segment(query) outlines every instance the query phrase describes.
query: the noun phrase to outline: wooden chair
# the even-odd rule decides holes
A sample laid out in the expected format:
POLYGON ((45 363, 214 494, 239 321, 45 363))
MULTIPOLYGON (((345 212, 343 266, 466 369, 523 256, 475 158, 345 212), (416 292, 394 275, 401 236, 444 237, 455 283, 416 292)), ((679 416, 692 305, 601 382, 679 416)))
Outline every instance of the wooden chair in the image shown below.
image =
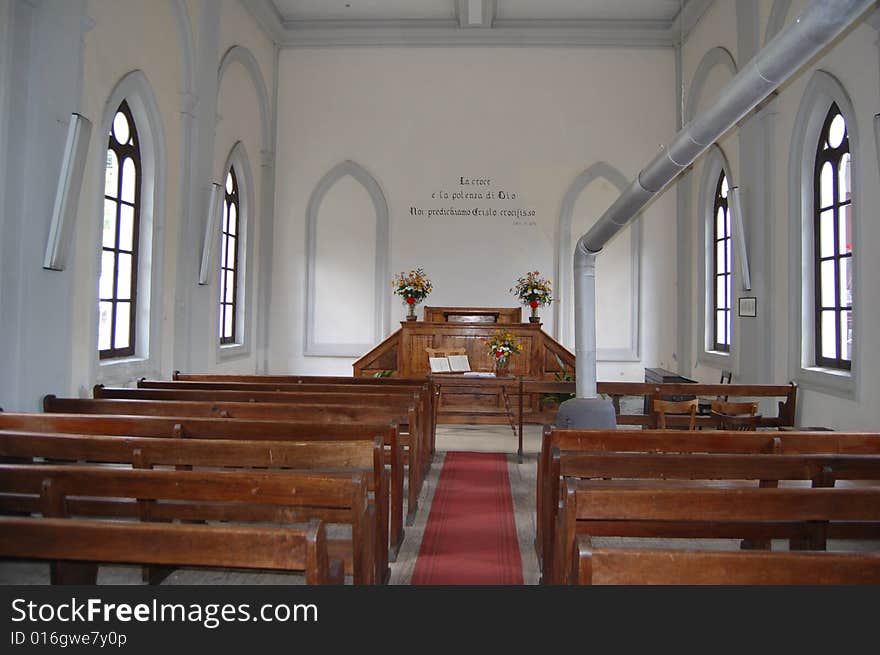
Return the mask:
POLYGON ((712 416, 718 420, 720 430, 733 431, 756 431, 762 420, 762 415, 758 414, 750 415, 730 415, 713 411, 712 416))
POLYGON ((695 397, 694 399, 679 402, 659 400, 653 400, 653 410, 657 415, 657 420, 658 428, 663 430, 667 429, 666 418, 666 414, 685 415, 689 415, 688 425, 687 429, 691 431, 695 429, 695 417, 698 406, 698 401, 695 397))
POLYGON ((711 411, 721 414, 725 414, 733 416, 743 416, 741 415, 753 416, 757 415, 758 403, 753 401, 741 402, 727 402, 719 399, 711 401, 711 411))

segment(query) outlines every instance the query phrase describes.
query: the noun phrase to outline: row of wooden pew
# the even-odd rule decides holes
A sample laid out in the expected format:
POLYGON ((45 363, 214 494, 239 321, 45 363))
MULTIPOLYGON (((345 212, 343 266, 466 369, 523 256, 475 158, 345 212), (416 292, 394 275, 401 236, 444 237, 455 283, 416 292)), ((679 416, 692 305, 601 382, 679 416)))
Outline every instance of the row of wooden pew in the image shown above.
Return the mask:
POLYGON ((880 541, 880 434, 824 432, 764 431, 759 432, 626 430, 576 430, 548 428, 544 430, 538 473, 536 546, 542 566, 543 583, 560 584, 880 584, 880 552, 825 553, 828 539, 880 541), (740 539, 742 551, 651 549, 593 546, 597 537, 707 540, 712 539, 740 539), (789 541, 789 551, 770 551, 773 539, 789 541))
POLYGON ((404 534, 404 502, 411 522, 434 445, 431 393, 424 381, 312 377, 208 376, 195 381, 139 381, 138 388, 95 387, 93 399, 45 397, 43 413, 0 413, 0 520, 14 522, 16 531, 29 536, 21 540, 0 539, 0 556, 51 559, 53 582, 94 582, 97 562, 125 561, 147 565, 145 578, 158 583, 175 566, 192 565, 301 570, 310 584, 340 583, 343 569, 358 584, 385 583, 404 534), (328 534, 326 524, 345 524, 333 530, 328 534), (141 547, 167 542, 167 547, 141 547), (106 548, 110 543, 132 547, 106 548))

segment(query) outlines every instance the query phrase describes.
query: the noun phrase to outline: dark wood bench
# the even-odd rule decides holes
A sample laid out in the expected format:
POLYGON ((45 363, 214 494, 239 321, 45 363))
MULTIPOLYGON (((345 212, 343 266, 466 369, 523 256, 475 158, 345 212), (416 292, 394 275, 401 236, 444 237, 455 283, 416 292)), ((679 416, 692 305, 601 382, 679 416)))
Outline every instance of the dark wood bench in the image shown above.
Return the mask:
MULTIPOLYGON (((171 466, 188 469, 197 468, 247 469, 360 471, 367 475, 368 490, 373 494, 376 505, 377 523, 375 553, 376 568, 375 579, 383 583, 389 579, 388 476, 383 461, 383 447, 379 438, 372 441, 302 442, 208 440, 193 440, 0 431, 0 457, 20 463, 34 463, 36 459, 63 463, 122 464, 143 469, 171 466)), ((349 541, 331 542, 331 552, 344 555, 348 573, 352 573, 353 555, 349 541)), ((9 511, 22 510, 20 506, 0 498, 0 507, 9 511)), ((131 506, 132 516, 140 516, 144 508, 131 506)), ((25 510, 38 511, 33 507, 27 506, 25 510)))
POLYGON ((312 520, 306 528, 285 527, 281 528, 239 526, 130 523, 60 518, 0 517, 0 557, 7 558, 46 560, 65 563, 53 566, 53 584, 96 584, 98 563, 121 563, 160 566, 196 566, 304 572, 307 585, 343 584, 344 576, 342 561, 329 558, 324 525, 318 520, 312 520))
POLYGON ((798 547, 809 551, 813 538, 823 542, 829 523, 841 521, 865 524, 880 521, 880 488, 765 488, 723 484, 711 485, 677 484, 673 481, 657 482, 649 486, 628 484, 624 481, 586 481, 567 478, 563 506, 560 512, 555 545, 556 552, 552 582, 558 584, 574 583, 576 575, 576 535, 656 536, 655 525, 676 524, 682 528, 673 536, 698 539, 741 537, 763 539, 788 537, 799 539, 798 547))
POLYGON ((140 519, 153 522, 188 521, 225 521, 241 523, 265 522, 283 525, 318 519, 328 522, 350 524, 354 584, 375 584, 376 509, 368 501, 366 476, 360 472, 341 473, 289 471, 190 471, 126 469, 108 466, 17 464, 0 464, 0 492, 16 509, 28 507, 28 500, 44 517, 56 518, 129 517, 133 506, 140 508, 140 519))
POLYGON ((578 584, 584 585, 880 585, 880 553, 858 553, 742 551, 738 552, 652 549, 608 548, 593 548, 589 536, 578 536, 578 584))
MULTIPOLYGON (((643 400, 638 406, 653 407, 653 400, 665 397, 697 396, 708 397, 724 397, 746 399, 778 399, 776 416, 763 414, 759 425, 766 427, 794 426, 796 414, 797 386, 792 383, 785 385, 768 385, 681 383, 652 384, 637 382, 600 382, 596 385, 598 393, 610 397, 615 407, 618 425, 630 425, 656 429, 658 422, 657 414, 653 412, 632 414, 621 413, 620 399, 624 397, 637 397, 643 400)), ((575 394, 576 382, 562 382, 535 380, 523 380, 523 394, 527 399, 575 394)), ((718 428, 718 419, 710 415, 697 415, 695 422, 697 428, 718 428)), ((672 427, 686 427, 688 418, 670 416, 667 423, 672 427)), ((525 421, 530 413, 520 410, 521 421, 525 421)), ((541 412, 531 412, 535 416, 542 416, 541 412)))
POLYGON ((417 395, 372 394, 282 391, 198 390, 113 388, 96 385, 93 390, 94 398, 202 401, 215 402, 220 401, 322 405, 337 408, 344 412, 348 407, 367 404, 387 412, 385 420, 396 422, 401 433, 401 443, 405 450, 407 464, 410 468, 409 479, 411 483, 409 493, 408 524, 412 523, 424 477, 430 465, 429 447, 430 439, 426 428, 427 424, 417 395))
POLYGON ((544 562, 544 547, 553 541, 549 534, 552 529, 558 496, 558 484, 550 474, 552 449, 557 448, 565 451, 701 453, 767 453, 812 454, 832 453, 880 455, 880 434, 823 432, 816 433, 780 432, 667 431, 649 430, 575 430, 544 427, 538 464, 536 496, 537 502, 537 530, 536 547, 540 561, 544 562), (545 525, 550 525, 550 529, 545 531, 545 525))
POLYGON ((309 381, 303 376, 262 376, 231 375, 216 379, 182 380, 153 380, 142 377, 138 382, 138 388, 190 390, 223 390, 284 391, 328 394, 349 393, 389 395, 414 394, 418 397, 419 416, 424 422, 424 428, 428 449, 426 453, 434 453, 435 428, 433 403, 434 396, 430 381, 426 379, 398 379, 391 382, 385 379, 373 378, 358 378, 359 382, 354 382, 355 378, 342 378, 312 377, 309 381))
POLYGON ((248 441, 333 441, 366 440, 371 442, 378 436, 390 450, 391 463, 390 478, 390 502, 389 523, 392 536, 389 547, 391 555, 396 553, 403 538, 403 465, 396 427, 390 424, 357 424, 299 423, 291 421, 270 421, 184 417, 16 413, 0 412, 0 430, 11 430, 56 433, 188 439, 214 439, 248 441))

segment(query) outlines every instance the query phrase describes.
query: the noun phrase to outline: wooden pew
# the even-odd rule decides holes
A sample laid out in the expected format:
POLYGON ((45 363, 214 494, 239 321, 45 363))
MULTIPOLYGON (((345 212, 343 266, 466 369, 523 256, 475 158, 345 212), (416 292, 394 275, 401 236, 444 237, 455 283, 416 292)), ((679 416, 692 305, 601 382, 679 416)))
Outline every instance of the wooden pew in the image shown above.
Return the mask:
POLYGON ((540 561, 544 561, 544 548, 553 541, 550 535, 557 505, 558 493, 547 487, 559 488, 550 474, 552 449, 557 448, 566 451, 702 453, 766 453, 813 454, 830 453, 880 455, 880 434, 824 432, 812 433, 784 432, 739 432, 705 431, 694 433, 681 431, 633 430, 576 430, 553 428, 545 425, 538 464, 536 496, 537 502, 537 530, 536 547, 540 561))
POLYGON ((433 406, 435 396, 430 380, 423 377, 409 378, 388 378, 337 376, 294 375, 219 374, 186 374, 174 370, 172 377, 172 381, 209 382, 246 382, 323 385, 334 385, 338 387, 377 387, 386 389, 390 387, 409 387, 420 392, 427 389, 425 410, 430 421, 429 429, 431 443, 430 451, 432 455, 435 449, 436 427, 434 420, 436 413, 433 406))
POLYGON ((880 488, 766 488, 731 485, 699 486, 659 482, 649 486, 628 484, 624 481, 589 481, 566 479, 564 504, 560 514, 555 546, 557 554, 552 582, 556 584, 574 583, 576 574, 576 534, 592 535, 653 536, 652 527, 658 523, 678 523, 683 529, 674 536, 693 538, 726 538, 733 535, 762 538, 777 537, 781 528, 787 526, 790 535, 825 536, 829 522, 842 521, 864 523, 880 521, 880 488))
POLYGON ((414 394, 418 397, 419 415, 425 422, 424 429, 430 449, 425 453, 434 453, 435 426, 433 420, 434 415, 433 406, 434 396, 430 381, 426 379, 399 379, 389 385, 385 379, 373 378, 357 378, 360 382, 353 382, 354 378, 330 378, 314 377, 312 381, 304 381, 303 376, 222 376, 223 379, 211 380, 153 380, 145 378, 138 379, 137 388, 177 390, 200 390, 281 391, 329 394, 350 393, 371 395, 375 394, 384 395, 414 394))
POLYGON ((391 533, 390 554, 395 555, 403 538, 403 466, 396 426, 389 424, 356 424, 299 423, 291 421, 244 420, 213 418, 101 415, 14 413, 0 411, 0 430, 32 431, 36 432, 189 439, 214 439, 248 441, 325 441, 372 440, 379 436, 391 451, 390 492, 391 505, 389 519, 391 533))
POLYGON ((409 480, 411 484, 408 493, 409 502, 407 524, 412 525, 422 484, 430 464, 428 449, 430 441, 427 431, 427 421, 420 409, 421 405, 417 395, 405 396, 390 394, 370 394, 284 391, 196 390, 112 388, 97 384, 93 390, 94 398, 207 401, 211 402, 224 401, 260 403, 315 404, 336 407, 344 411, 349 406, 366 404, 387 410, 386 420, 396 422, 401 430, 408 430, 408 437, 402 437, 401 442, 407 449, 407 463, 410 467, 409 480))
POLYGON ((593 548, 589 536, 581 535, 578 539, 578 584, 585 585, 873 585, 880 584, 880 553, 785 552, 747 551, 742 552, 614 548, 593 548))
MULTIPOLYGON (((0 458, 11 458, 17 463, 33 463, 34 457, 64 463, 74 462, 122 464, 142 469, 171 466, 188 469, 210 467, 226 469, 248 469, 361 471, 367 475, 368 490, 374 494, 377 515, 375 579, 383 583, 389 579, 388 496, 388 477, 383 460, 383 447, 379 437, 372 441, 300 442, 211 440, 193 440, 0 431, 0 458)), ((331 552, 344 554, 347 572, 352 572, 353 556, 349 540, 331 543, 331 552)), ((0 498, 0 509, 38 511, 36 507, 21 507, 0 498)), ((146 508, 140 504, 128 508, 131 517, 141 516, 146 508)))
POLYGON ((26 501, 29 497, 39 504, 39 510, 46 517, 82 518, 78 514, 119 517, 119 504, 148 506, 147 519, 151 521, 193 520, 228 521, 243 523, 260 522, 286 524, 318 519, 331 522, 344 522, 352 525, 353 576, 355 584, 375 584, 375 508, 368 503, 366 476, 362 472, 340 473, 289 471, 262 472, 149 470, 80 465, 0 464, 0 493, 7 494, 10 500, 26 501))
POLYGON ((306 528, 276 528, 236 526, 128 523, 73 519, 8 517, 0 516, 0 558, 11 558, 82 562, 86 565, 54 567, 56 574, 53 584, 96 584, 98 563, 122 563, 147 565, 215 567, 304 572, 307 585, 343 584, 344 576, 342 562, 328 557, 325 527, 319 520, 310 521, 306 528))
MULTIPOLYGON (((621 397, 637 397, 645 399, 639 406, 653 407, 653 400, 671 396, 687 397, 700 396, 704 397, 727 396, 731 398, 752 399, 772 398, 781 399, 777 401, 777 416, 763 414, 760 427, 794 426, 796 414, 797 386, 793 383, 785 385, 705 384, 676 383, 656 384, 633 382, 600 382, 596 385, 598 393, 610 396, 615 407, 618 425, 630 425, 656 429, 658 416, 654 413, 621 414, 620 401, 621 397)), ((523 394, 535 404, 534 399, 549 395, 575 394, 575 382, 561 382, 537 380, 523 380, 523 394)), ((718 428, 717 419, 709 415, 697 415, 695 424, 699 428, 718 428)), ((688 417, 670 417, 669 424, 674 427, 684 427, 688 417)), ((521 428, 522 423, 530 412, 520 410, 521 428)), ((531 411, 533 416, 544 416, 539 412, 531 411)))

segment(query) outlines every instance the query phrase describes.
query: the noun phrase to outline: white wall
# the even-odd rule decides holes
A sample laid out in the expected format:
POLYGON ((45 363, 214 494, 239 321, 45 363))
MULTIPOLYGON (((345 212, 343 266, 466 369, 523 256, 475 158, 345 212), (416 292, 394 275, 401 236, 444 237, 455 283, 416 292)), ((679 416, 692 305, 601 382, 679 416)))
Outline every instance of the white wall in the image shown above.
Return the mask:
MULTIPOLYGON (((874 210, 878 203, 878 160, 872 120, 879 108, 877 31, 864 21, 845 34, 782 87, 777 98, 722 139, 720 144, 729 160, 736 183, 741 184, 750 204, 749 233, 752 265, 761 269, 762 284, 754 294, 758 297, 759 320, 736 319, 733 330, 747 330, 764 322, 767 337, 749 341, 748 347, 739 346, 734 358, 753 382, 784 383, 794 378, 799 382, 799 424, 824 425, 838 429, 875 430, 880 422, 880 409, 874 399, 880 380, 880 355, 872 345, 872 334, 880 324, 880 289, 872 282, 880 277, 880 262, 869 253, 880 241, 880 230, 874 210), (796 311, 793 298, 800 290, 790 286, 792 249, 789 168, 799 164, 788 160, 797 113, 809 80, 817 70, 827 71, 840 82, 853 102, 859 143, 855 161, 858 169, 855 202, 857 217, 856 275, 859 355, 853 366, 856 394, 845 398, 814 387, 808 381, 795 377, 799 362, 792 357, 790 315, 796 311), (760 179, 748 178, 755 171, 761 171, 760 179)), ((758 2, 758 34, 737 34, 737 12, 745 9, 731 0, 717 0, 693 31, 684 47, 685 81, 708 50, 718 45, 730 50, 740 67, 744 64, 736 49, 752 37, 762 45, 773 6, 786 2, 766 0, 758 2)), ((693 185, 690 212, 683 218, 696 227, 701 162, 696 163, 690 178, 693 185)), ((693 366, 690 372, 697 379, 716 381, 718 368, 706 364, 693 366)), ((696 291, 701 275, 699 253, 693 248, 690 287, 696 291)), ((787 26, 809 4, 804 0, 793 1, 784 22, 787 26)), ((694 354, 702 344, 702 337, 694 326, 692 345, 694 354)), ((681 316, 689 316, 695 327, 697 315, 679 306, 681 316)), ((718 86, 720 79, 708 81, 704 91, 718 86)), ((695 307, 703 306, 695 291, 692 298, 695 307)), ((739 15, 741 26, 751 23, 739 15)))
MULTIPOLYGON (((573 180, 593 163, 604 160, 630 178, 674 132, 674 70, 672 49, 402 48, 289 49, 280 53, 278 125, 271 343, 273 371, 351 374, 351 359, 303 356, 306 206, 313 189, 326 173, 345 160, 355 161, 379 183, 390 211, 390 271, 395 272, 423 266, 435 285, 427 305, 516 306, 510 288, 519 276, 533 269, 555 278, 557 229, 563 196, 573 180), (428 210, 448 208, 495 209, 499 216, 428 216, 428 210), (452 194, 461 191, 516 194, 516 199, 453 199, 452 194), (500 210, 534 210, 534 217, 501 217, 500 210), (491 179, 487 186, 462 186, 460 177, 491 179), (426 213, 413 216, 413 207, 426 213)), ((671 307, 673 290, 658 277, 664 264, 647 254, 642 272, 642 366, 668 359, 672 349, 667 323, 672 314, 649 314, 648 301, 671 307)), ((673 205, 667 200, 653 204, 644 217, 655 240, 644 248, 674 254, 673 205)), ((643 376, 615 364, 601 367, 602 377, 618 379, 623 371, 636 380, 643 376)), ((396 297, 391 302, 391 322, 385 329, 394 330, 406 312, 396 297)), ((546 331, 556 334, 553 307, 540 310, 546 331)), ((369 321, 369 316, 352 315, 350 321, 369 321)), ((613 320, 601 328, 608 335, 613 328, 613 320)))
POLYGON ((34 3, 24 0, 4 0, 0 6, 2 49, 0 60, 0 142, 3 146, 3 196, 0 214, 4 237, 0 254, 0 292, 3 334, 0 405, 7 409, 36 409, 43 394, 88 395, 96 381, 128 385, 141 375, 168 377, 175 368, 195 367, 201 370, 256 370, 258 357, 265 357, 265 336, 259 349, 258 299, 270 264, 248 271, 250 343, 233 357, 220 356, 216 323, 217 287, 197 285, 198 262, 204 238, 207 192, 237 142, 248 154, 253 222, 249 235, 254 260, 263 234, 259 225, 272 209, 275 47, 237 0, 202 2, 195 0, 74 0, 34 3), (152 118, 159 183, 154 205, 156 240, 152 252, 152 332, 147 353, 121 365, 99 364, 97 354, 97 293, 102 175, 107 138, 100 121, 112 109, 106 103, 120 82, 133 74, 141 80, 139 86, 154 104, 152 118), (71 111, 84 115, 93 126, 66 267, 60 272, 41 269, 66 129, 71 111), (221 59, 235 45, 238 56, 220 73, 221 59))

